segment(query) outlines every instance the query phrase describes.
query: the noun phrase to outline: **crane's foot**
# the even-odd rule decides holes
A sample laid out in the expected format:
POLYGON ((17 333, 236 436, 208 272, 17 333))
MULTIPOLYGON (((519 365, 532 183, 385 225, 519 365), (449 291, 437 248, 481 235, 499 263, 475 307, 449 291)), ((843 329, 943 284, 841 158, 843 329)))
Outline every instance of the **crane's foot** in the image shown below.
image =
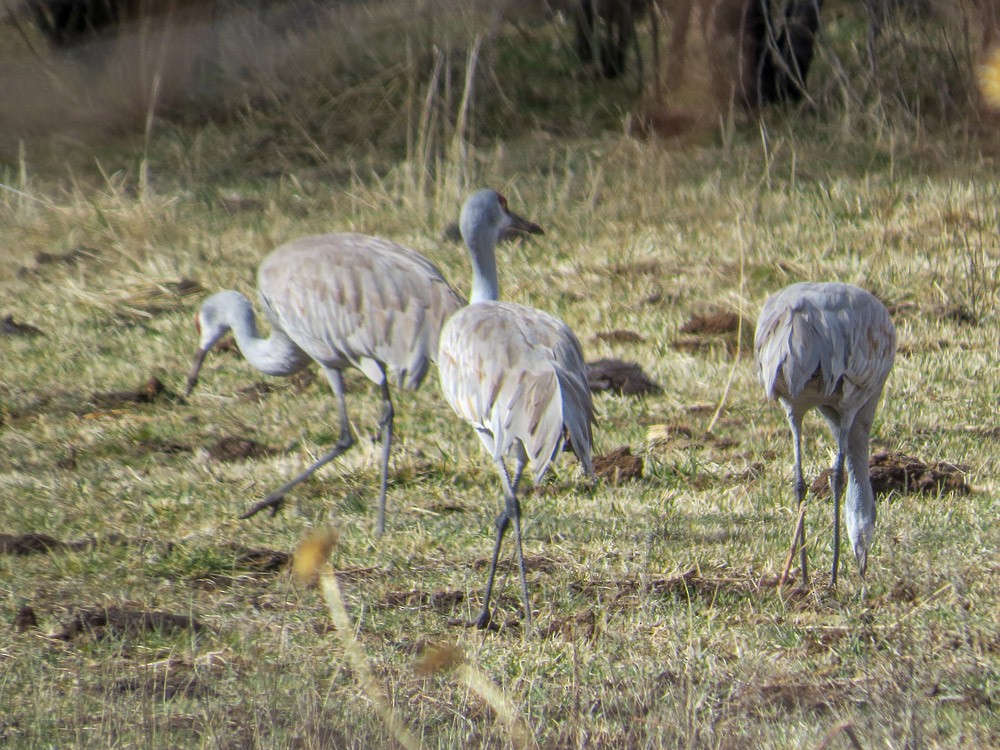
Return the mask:
POLYGON ((245 512, 239 516, 239 519, 244 520, 248 519, 260 512, 266 509, 270 509, 271 513, 271 517, 274 517, 284 504, 285 497, 284 494, 271 494, 255 504, 245 512))

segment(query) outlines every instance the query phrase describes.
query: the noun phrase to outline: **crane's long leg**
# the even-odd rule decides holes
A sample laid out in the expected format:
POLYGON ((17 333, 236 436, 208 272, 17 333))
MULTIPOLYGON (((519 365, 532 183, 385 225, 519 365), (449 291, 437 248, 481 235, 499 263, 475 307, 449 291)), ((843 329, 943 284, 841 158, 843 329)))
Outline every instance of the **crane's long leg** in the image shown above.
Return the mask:
POLYGON ((286 494, 293 488, 311 477, 316 470, 344 453, 354 445, 354 439, 351 433, 346 404, 345 389, 340 371, 332 369, 323 369, 338 400, 340 420, 340 434, 337 442, 331 450, 315 462, 303 472, 265 497, 240 516, 241 519, 247 519, 264 510, 270 508, 273 516, 280 510, 286 494))
POLYGON ((795 530, 791 546, 784 569, 779 579, 779 586, 786 582, 796 551, 799 551, 802 580, 803 585, 808 585, 807 558, 805 528, 805 499, 806 487, 803 476, 802 465, 801 432, 801 417, 788 408, 787 415, 793 438, 794 465, 793 470, 793 488, 796 499, 798 511, 795 530))
POLYGON ((509 525, 513 521, 520 573, 523 603, 525 608, 526 630, 531 629, 531 613, 526 580, 526 568, 521 537, 520 512, 520 504, 516 494, 528 458, 523 448, 518 442, 515 458, 515 472, 512 480, 503 460, 498 458, 497 462, 504 493, 504 507, 496 520, 497 535, 491 562, 490 570, 484 595, 483 606, 476 623, 477 628, 484 629, 489 626, 491 619, 489 607, 503 537, 509 525))
POLYGON ((830 482, 832 493, 834 497, 834 525, 833 558, 830 587, 836 587, 839 566, 840 534, 839 520, 841 499, 843 495, 844 479, 844 468, 848 435, 848 429, 838 429, 837 434, 837 453, 833 467, 833 471, 830 482))
MULTIPOLYGON (((489 626, 491 619, 489 607, 502 541, 510 522, 509 505, 505 499, 505 505, 495 520, 496 532, 496 538, 487 583, 484 591, 482 608, 476 622, 476 627, 483 630, 489 626)), ((501 458, 497 463, 502 469, 502 474, 506 475, 506 469, 501 458)))
POLYGON ((382 536, 385 529, 385 514, 388 474, 388 468, 393 432, 394 407, 391 400, 387 381, 384 376, 381 387, 384 407, 378 423, 379 427, 379 437, 382 443, 382 455, 380 493, 378 501, 376 528, 376 536, 382 536))

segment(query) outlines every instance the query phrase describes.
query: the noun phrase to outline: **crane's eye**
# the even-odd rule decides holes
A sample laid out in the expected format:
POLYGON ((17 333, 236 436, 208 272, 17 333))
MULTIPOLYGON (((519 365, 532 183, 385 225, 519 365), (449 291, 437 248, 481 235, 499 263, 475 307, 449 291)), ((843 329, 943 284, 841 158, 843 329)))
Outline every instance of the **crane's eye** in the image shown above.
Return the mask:
POLYGON ((502 195, 498 193, 497 195, 499 203, 503 209, 507 210, 508 207, 506 198, 502 195))

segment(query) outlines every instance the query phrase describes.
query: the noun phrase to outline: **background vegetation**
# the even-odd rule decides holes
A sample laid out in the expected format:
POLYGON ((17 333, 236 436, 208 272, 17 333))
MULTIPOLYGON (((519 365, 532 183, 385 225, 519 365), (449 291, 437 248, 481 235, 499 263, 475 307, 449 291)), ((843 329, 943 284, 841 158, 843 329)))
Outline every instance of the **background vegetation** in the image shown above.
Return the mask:
MULTIPOLYGON (((5 27, 0 75, 0 312, 7 316, 0 339, 0 743, 10 747, 365 747, 392 746, 979 748, 1000 745, 1000 641, 997 562, 998 238, 997 138, 973 83, 980 49, 977 18, 928 2, 920 13, 891 15, 871 65, 861 4, 829 2, 808 102, 789 112, 735 113, 711 94, 705 44, 693 31, 685 84, 637 98, 635 80, 599 81, 571 56, 567 23, 516 6, 505 19, 477 6, 415 3, 272 6, 269 15, 229 13, 198 21, 195 48, 177 47, 171 32, 144 26, 103 48, 56 55, 26 25, 5 27), (320 453, 336 438, 335 403, 321 379, 266 380, 231 350, 213 354, 190 400, 177 398, 197 342, 191 318, 207 292, 232 287, 253 295, 253 270, 271 248, 295 236, 337 230, 376 232, 421 250, 467 292, 465 251, 441 237, 468 191, 484 184, 504 190, 514 209, 544 225, 546 236, 502 249, 502 294, 559 314, 579 333, 589 360, 613 356, 639 363, 664 391, 643 397, 598 393, 598 453, 626 445, 645 461, 642 477, 584 487, 568 455, 526 499, 525 539, 537 631, 523 635, 515 577, 498 580, 498 633, 467 630, 485 579, 499 484, 471 431, 452 417, 432 375, 420 392, 399 394, 386 537, 373 538, 378 393, 356 372, 348 378, 359 446, 300 488, 280 516, 237 522, 236 515, 320 453), (809 589, 775 588, 793 528, 788 432, 780 408, 762 401, 747 347, 756 313, 768 293, 799 279, 840 279, 870 288, 892 307, 901 345, 874 431, 874 447, 959 466, 971 492, 896 490, 881 498, 866 599, 853 573, 828 591, 830 501, 814 497, 808 518, 816 574, 809 589), (331 558, 347 612, 336 615, 337 595, 290 577, 286 557, 310 530, 331 525, 340 533, 331 558), (684 324, 720 309, 743 317, 743 330, 714 336, 684 324)), ((830 444, 818 419, 810 418, 806 448, 811 477, 829 464, 830 444)))

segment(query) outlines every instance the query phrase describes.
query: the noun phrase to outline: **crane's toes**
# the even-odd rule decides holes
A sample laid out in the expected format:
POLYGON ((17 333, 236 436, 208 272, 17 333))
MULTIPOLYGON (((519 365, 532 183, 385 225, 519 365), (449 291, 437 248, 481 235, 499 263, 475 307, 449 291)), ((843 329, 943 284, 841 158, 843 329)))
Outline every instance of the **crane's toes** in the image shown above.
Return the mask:
POLYGON ((498 623, 493 620, 492 613, 487 610, 483 610, 477 619, 467 623, 466 627, 474 627, 479 630, 486 630, 499 633, 505 626, 498 623))

